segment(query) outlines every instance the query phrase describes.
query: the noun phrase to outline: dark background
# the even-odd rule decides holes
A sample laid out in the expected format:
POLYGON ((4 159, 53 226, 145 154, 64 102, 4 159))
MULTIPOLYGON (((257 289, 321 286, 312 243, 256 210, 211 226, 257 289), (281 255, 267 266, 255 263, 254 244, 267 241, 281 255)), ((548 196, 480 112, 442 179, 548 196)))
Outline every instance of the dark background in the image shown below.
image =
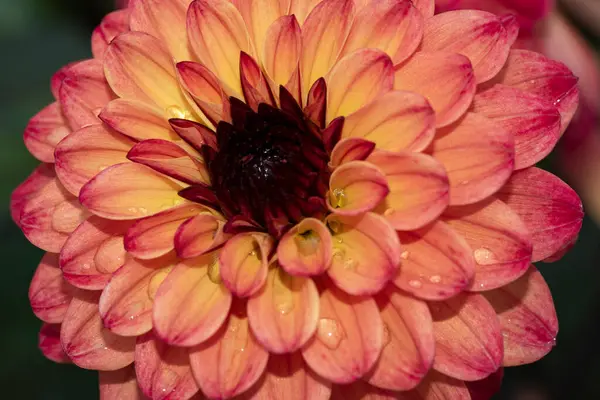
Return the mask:
MULTIPOLYGON (((2 261, 0 277, 0 317, 0 398, 15 398, 27 400, 97 399, 97 374, 69 365, 57 365, 45 359, 37 349, 37 333, 40 323, 30 310, 27 296, 29 283, 42 252, 27 241, 10 219, 8 208, 10 193, 38 163, 22 145, 22 132, 29 118, 52 100, 49 88, 49 79, 56 70, 66 63, 91 56, 89 40, 92 29, 113 6, 112 0, 0 0, 0 253, 2 261)), ((585 219, 578 244, 561 262, 539 265, 553 292, 560 323, 560 331, 556 348, 543 360, 535 364, 506 370, 503 389, 498 398, 524 400, 561 399, 600 399, 600 345, 600 310, 599 229, 591 220, 585 219)), ((543 166, 560 175, 560 170, 551 159, 543 166)))

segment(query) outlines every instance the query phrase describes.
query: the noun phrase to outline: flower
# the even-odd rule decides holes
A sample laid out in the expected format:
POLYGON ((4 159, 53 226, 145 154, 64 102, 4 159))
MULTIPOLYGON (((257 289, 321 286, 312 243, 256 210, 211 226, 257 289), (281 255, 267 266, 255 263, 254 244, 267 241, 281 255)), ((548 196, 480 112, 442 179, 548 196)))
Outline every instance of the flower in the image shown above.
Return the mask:
POLYGON ((15 220, 32 243, 47 251, 34 276, 29 293, 33 310, 43 322, 39 346, 48 358, 100 371, 101 398, 187 399, 200 393, 209 398, 424 398, 481 396, 501 379, 502 367, 537 361, 553 348, 558 327, 550 291, 533 262, 558 258, 575 241, 583 217, 580 199, 563 181, 533 165, 550 152, 574 113, 578 97, 577 80, 564 65, 530 51, 510 50, 518 31, 515 20, 480 11, 454 11, 433 16, 434 1, 350 0, 296 1, 132 0, 127 8, 108 15, 91 36, 94 58, 65 66, 51 80, 56 101, 32 119, 25 132, 25 145, 43 163, 13 194, 11 207, 15 220))

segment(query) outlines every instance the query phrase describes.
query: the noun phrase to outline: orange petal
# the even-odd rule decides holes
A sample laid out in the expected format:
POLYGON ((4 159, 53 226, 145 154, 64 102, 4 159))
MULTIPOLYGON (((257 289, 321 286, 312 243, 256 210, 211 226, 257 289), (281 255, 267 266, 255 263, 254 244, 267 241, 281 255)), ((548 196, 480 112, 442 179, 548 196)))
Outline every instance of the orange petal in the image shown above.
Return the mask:
POLYGON ((191 346, 204 341, 216 332, 226 319, 231 303, 231 295, 221 283, 216 259, 217 255, 213 253, 185 261, 177 265, 160 285, 156 293, 153 314, 154 331, 163 341, 176 346, 191 346))
POLYGON ((124 264, 127 256, 123 245, 123 236, 130 224, 127 222, 111 221, 92 216, 80 225, 68 239, 61 250, 59 262, 64 278, 73 285, 82 289, 95 290, 103 289, 109 280, 112 273, 124 264))
POLYGON ((470 105, 476 90, 476 83, 473 69, 468 58, 460 54, 444 52, 419 52, 396 70, 395 76, 394 89, 416 92, 428 99, 436 114, 436 125, 440 127, 448 125, 455 121, 463 115, 470 105))
POLYGON ((262 374, 266 366, 269 354, 257 341, 250 328, 243 303, 236 303, 233 308, 226 323, 210 339, 194 348, 190 354, 190 361, 193 373, 203 393, 210 398, 231 398, 245 391, 255 383, 262 374))
POLYGON ((413 5, 411 1, 399 1, 378 0, 368 2, 366 6, 362 7, 357 13, 342 52, 343 55, 362 48, 369 48, 380 49, 389 55, 395 65, 399 64, 412 55, 421 41, 423 33, 423 18, 417 9, 413 5))
POLYGON ((436 351, 433 368, 444 374, 457 379, 472 381, 483 379, 495 371, 501 366, 503 355, 503 347, 501 329, 499 321, 493 308, 484 297, 478 294, 468 294, 462 293, 448 300, 429 304, 433 320, 434 333, 436 341, 436 351))
POLYGON ((179 138, 171 128, 160 109, 154 106, 134 100, 116 99, 108 103, 100 113, 99 118, 110 127, 122 134, 137 140, 154 139, 175 140, 179 138))
POLYGON ((558 322, 550 290, 539 271, 532 265, 526 274, 518 280, 506 286, 484 294, 498 314, 503 335, 504 343, 504 353, 503 366, 513 366, 531 363, 537 361, 547 354, 556 344, 556 336, 558 332, 558 322))
POLYGON ((45 357, 54 362, 59 363, 71 363, 71 361, 64 351, 60 341, 60 332, 61 326, 58 324, 52 324, 44 323, 41 328, 38 335, 38 346, 45 357))
POLYGON ((159 257, 166 254, 174 249, 174 240, 177 230, 182 223, 188 219, 193 217, 205 210, 205 207, 194 203, 187 203, 182 205, 136 221, 130 228, 125 236, 124 243, 125 249, 136 258, 145 259, 150 259, 159 257))
MULTIPOLYGON (((305 94, 316 80, 326 75, 335 63, 341 50, 350 28, 354 15, 354 4, 352 0, 323 0, 311 11, 302 27, 302 55, 300 65, 300 69, 302 81, 301 93, 305 94)), ((297 14, 298 21, 302 22, 303 18, 297 14)), ((306 2, 308 0, 300 0, 306 2)))
POLYGON ((524 223, 531 235, 533 246, 532 262, 543 260, 568 247, 576 240, 581 227, 584 214, 580 198, 573 189, 557 177, 550 173, 534 167, 516 172, 500 191, 498 197, 512 208, 519 216, 524 223))
POLYGON ((259 291, 263 285, 267 276, 269 260, 268 260, 273 244, 273 239, 267 234, 251 232, 238 234, 227 242, 220 254, 219 260, 221 277, 225 286, 236 295, 239 297, 245 297, 250 296, 259 291))
POLYGON ((11 193, 10 204, 10 210, 11 216, 16 225, 20 227, 20 219, 22 211, 28 202, 30 198, 36 196, 38 192, 55 179, 54 166, 51 164, 41 164, 11 193))
POLYGON ((224 233, 223 229, 225 222, 222 218, 206 212, 203 212, 187 220, 179 226, 174 237, 174 245, 179 257, 184 258, 193 258, 201 255, 221 245, 230 238, 230 235, 224 233))
POLYGON ((437 221, 431 225, 411 232, 397 232, 404 250, 401 255, 402 263, 400 270, 394 281, 395 285, 417 297, 429 300, 442 300, 452 297, 468 287, 474 273, 474 262, 472 251, 465 240, 446 224, 441 221, 437 221))
POLYGON ((74 132, 60 142, 55 150, 56 164, 56 172, 63 185, 72 193, 77 196, 83 186, 101 171, 113 165, 128 161, 126 155, 134 144, 132 140, 99 124, 89 126, 74 132))
POLYGON ((371 297, 357 297, 349 295, 329 284, 320 294, 320 319, 318 323, 317 333, 313 337, 305 346, 302 351, 304 359, 311 369, 324 378, 334 383, 349 383, 364 376, 373 366, 381 353, 384 327, 375 302, 371 297))
POLYGON ((306 218, 292 228, 281 238, 277 248, 277 254, 278 260, 284 270, 293 275, 303 276, 318 275, 324 272, 329 266, 331 262, 332 252, 332 240, 330 232, 327 228, 320 220, 313 218, 306 218))
POLYGON ((99 390, 100 400, 120 400, 124 399, 133 400, 145 400, 145 398, 139 389, 133 364, 131 366, 115 371, 101 371, 99 374, 99 390))
POLYGON ((348 162, 355 161, 363 161, 372 153, 375 148, 376 144, 368 140, 356 137, 349 137, 339 141, 334 148, 331 154, 330 159, 329 166, 333 169, 348 162))
POLYGON ((360 110, 347 116, 344 122, 342 137, 358 137, 367 139, 376 143, 378 149, 393 151, 407 150, 414 151, 422 151, 429 145, 435 134, 436 115, 428 101, 422 96, 416 93, 405 91, 391 91, 377 97, 374 101, 363 106, 360 110))
POLYGON ((270 354, 265 373, 262 379, 247 392, 240 397, 245 400, 271 400, 275 399, 304 400, 308 399, 315 400, 329 400, 331 391, 331 383, 315 375, 306 365, 299 351, 297 352, 278 355, 276 354, 270 354))
POLYGON ((478 83, 484 82, 494 77, 502 68, 508 56, 510 48, 516 37, 510 34, 505 28, 501 19, 495 15, 484 11, 466 10, 444 12, 426 20, 422 44, 423 51, 446 51, 458 53, 464 55, 470 59, 476 79, 478 83))
POLYGON ((474 277, 469 290, 476 291, 490 290, 506 285, 521 276, 528 268, 531 260, 532 248, 531 236, 525 225, 514 211, 502 201, 493 198, 484 202, 474 205, 458 207, 452 207, 445 212, 444 219, 452 228, 464 238, 472 250, 476 264, 474 277))
POLYGON ((295 15, 298 20, 300 24, 304 23, 307 16, 310 14, 317 4, 319 4, 321 0, 289 0, 290 5, 289 7, 289 11, 287 14, 291 15, 295 15))
POLYGON ((99 174, 82 187, 79 198, 80 202, 93 213, 102 217, 117 220, 126 220, 135 219, 155 214, 183 203, 183 199, 178 196, 178 192, 183 186, 143 165, 134 163, 122 163, 108 168, 99 174))
POLYGON ((59 268, 58 255, 53 253, 46 253, 40 262, 36 270, 29 287, 29 300, 34 313, 39 319, 50 324, 56 324, 62 322, 66 311, 71 301, 74 289, 62 276, 62 272, 59 268))
POLYGON ((99 301, 99 309, 104 326, 120 336, 137 336, 145 333, 152 329, 152 310, 153 302, 152 291, 166 275, 164 268, 168 267, 173 261, 172 256, 161 260, 143 261, 131 258, 117 271, 113 274, 110 281, 103 291, 99 301))
POLYGON ((99 292, 79 291, 71 303, 66 313, 61 329, 61 342, 64 350, 72 361, 81 368, 105 371, 113 371, 124 367, 132 363, 134 359, 135 338, 120 337, 103 327, 101 318, 98 311, 98 304, 99 292))
POLYGON ((50 163, 54 162, 54 150, 57 144, 66 136, 70 133, 70 129, 65 118, 62 113, 58 102, 54 102, 44 108, 33 117, 30 120, 24 132, 24 143, 30 153, 40 161, 50 163))
POLYGON ((380 357, 368 377, 368 382, 383 389, 396 390, 408 390, 414 388, 426 374, 432 365, 435 351, 435 346, 431 316, 425 302, 416 299, 389 285, 387 289, 376 296, 384 326, 383 350, 380 357))
POLYGON ((108 46, 113 39, 120 34, 129 30, 129 9, 125 8, 125 9, 114 11, 106 15, 92 33, 91 44, 92 52, 95 58, 102 59, 108 46))
MULTIPOLYGON (((273 80, 276 86, 285 85, 289 82, 297 69, 301 54, 302 44, 302 35, 300 27, 295 15, 285 15, 276 20, 269 28, 265 37, 264 52, 259 53, 263 59, 263 66, 268 77, 273 80)), ((259 3, 273 0, 254 0, 254 3, 259 3)))
POLYGON ((216 73, 220 80, 237 94, 241 94, 239 67, 240 54, 242 51, 251 55, 253 54, 251 41, 242 16, 231 2, 224 0, 196 0, 190 5, 187 16, 187 27, 190 44, 197 58, 210 70, 216 73))
POLYGON ((319 317, 319 294, 316 287, 311 278, 288 275, 278 264, 275 268, 271 268, 263 289, 249 300, 247 306, 248 319, 254 334, 263 347, 271 353, 291 353, 303 346, 312 336, 316 330, 319 317))
POLYGON ((147 333, 137 339, 135 354, 135 368, 137 380, 143 393, 151 399, 163 399, 167 400, 188 399, 198 392, 199 388, 193 377, 189 360, 188 349, 180 347, 170 346, 161 341, 152 333, 147 333))
POLYGON ((362 380, 357 380, 349 384, 343 385, 333 385, 332 390, 331 400, 391 400, 404 399, 404 397, 398 397, 403 395, 399 392, 381 389, 370 384, 362 380))
POLYGON ((450 205, 460 205, 471 204, 484 199, 498 191, 508 179, 513 171, 514 165, 514 141, 512 135, 496 123, 480 114, 469 113, 459 122, 438 132, 437 137, 433 142, 432 155, 443 164, 447 171, 450 182, 450 205))
POLYGON ((464 382, 439 373, 433 370, 432 369, 429 373, 417 388, 412 391, 403 393, 400 399, 405 400, 464 400, 471 399, 468 389, 464 382))
MULTIPOLYGON (((277 19, 287 14, 291 0, 232 0, 244 20, 250 36, 252 39, 258 55, 260 58, 264 54, 265 44, 273 39, 269 35, 268 30, 277 19)), ((280 53, 279 57, 286 57, 288 56, 280 53)))
POLYGON ((368 103, 392 89, 394 84, 393 65, 391 60, 387 54, 379 50, 373 49, 359 49, 345 56, 334 65, 327 79, 328 92, 327 97, 327 123, 340 116, 346 116, 358 110, 368 103))
POLYGON ((435 0, 411 0, 413 4, 420 12, 425 19, 431 18, 434 14, 435 8, 435 0))
POLYGON ((331 265, 327 271, 329 275, 337 286, 346 292, 355 295, 370 294, 375 293, 382 289, 388 281, 394 277, 399 267, 401 250, 397 235, 389 223, 380 215, 373 213, 367 213, 359 217, 346 217, 331 215, 326 219, 333 236, 333 257, 331 265))
POLYGON ((396 230, 411 230, 420 228, 434 220, 446 209, 449 201, 449 186, 448 177, 442 164, 430 156, 411 152, 391 152, 379 151, 372 154, 367 161, 375 165, 384 173, 390 192, 378 208, 396 230))
POLYGON ((472 110, 489 118, 511 133, 515 141, 515 169, 521 169, 533 165, 547 156, 555 146, 561 134, 561 117, 556 107, 540 97, 522 90, 502 85, 496 85, 490 89, 476 95, 474 99, 472 110))
POLYGON ((265 76, 257 62, 250 56, 242 51, 240 58, 240 65, 239 65, 242 90, 247 105, 257 112, 259 104, 264 103, 271 105, 274 105, 274 98, 269 85, 265 76))

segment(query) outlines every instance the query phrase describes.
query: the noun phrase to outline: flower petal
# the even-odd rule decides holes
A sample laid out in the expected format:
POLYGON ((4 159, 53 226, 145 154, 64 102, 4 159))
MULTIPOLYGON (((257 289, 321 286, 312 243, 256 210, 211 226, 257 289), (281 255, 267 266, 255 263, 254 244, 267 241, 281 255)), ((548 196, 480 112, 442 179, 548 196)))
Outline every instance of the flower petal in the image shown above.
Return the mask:
POLYGON ((556 144, 561 134, 561 117, 556 107, 538 96, 519 89, 501 85, 496 85, 490 89, 476 95, 474 99, 472 110, 489 118, 511 133, 515 141, 515 169, 521 169, 533 165, 547 156, 556 144))
POLYGON ((373 49, 359 49, 347 55, 334 64, 327 80, 328 93, 327 98, 327 123, 340 116, 346 116, 358 110, 366 104, 392 89, 394 82, 393 65, 389 56, 381 50, 373 49))
POLYGON ((126 222, 104 220, 98 217, 92 216, 81 224, 67 240, 61 250, 59 262, 64 278, 73 285, 80 288, 90 290, 102 290, 109 280, 112 273, 124 264, 127 256, 123 244, 123 236, 130 224, 126 222))
POLYGON ((446 51, 458 53, 467 56, 470 60, 478 83, 484 82, 492 78, 502 69, 515 38, 504 28, 503 21, 495 15, 484 11, 468 10, 457 10, 438 14, 426 20, 424 30, 423 40, 421 44, 423 51, 446 51))
POLYGON ((267 279, 261 291, 248 300, 247 309, 248 319, 253 332, 258 340, 267 351, 278 354, 294 352, 304 345, 312 336, 316 330, 319 317, 319 294, 316 287, 311 278, 290 275, 278 266, 269 270, 267 279))
POLYGON ((464 382, 439 373, 433 370, 430 371, 430 372, 416 389, 410 392, 406 392, 406 397, 400 397, 404 400, 465 400, 470 399, 469 391, 464 382))
POLYGON ((498 314, 503 335, 504 343, 504 366, 513 366, 531 363, 543 358, 556 344, 556 336, 558 332, 558 322, 550 290, 544 279, 537 269, 532 265, 526 274, 518 280, 506 286, 484 294, 498 314))
POLYGON ((373 366, 381 353, 383 336, 383 323, 374 300, 369 297, 357 297, 346 294, 329 283, 326 288, 320 293, 320 319, 318 323, 317 333, 313 337, 305 346, 302 351, 304 359, 310 368, 324 378, 334 383, 349 383, 365 375, 373 366))
POLYGON ((64 351, 60 341, 60 332, 61 326, 58 324, 54 324, 44 323, 41 328, 38 335, 38 346, 45 357, 54 362, 59 363, 71 363, 71 361, 64 351))
POLYGON ((326 221, 333 236, 333 256, 331 265, 327 271, 334 284, 346 292, 354 295, 371 294, 376 293, 383 288, 388 281, 394 277, 399 267, 401 250, 398 238, 390 224, 380 215, 373 213, 367 213, 358 217, 346 217, 330 215, 326 221))
POLYGON ((342 133, 342 137, 358 137, 367 139, 376 143, 378 149, 393 151, 407 150, 414 151, 422 151, 429 145, 435 134, 436 115, 428 101, 422 96, 416 93, 405 91, 391 91, 383 94, 357 111, 349 115, 345 119, 342 133))
POLYGON ((261 289, 267 277, 268 267, 269 262, 268 258, 271 252, 273 245, 273 240, 268 234, 252 232, 237 234, 226 243, 220 254, 219 260, 221 277, 225 286, 238 297, 245 297, 253 295, 261 289))
POLYGON ((484 199, 498 191, 508 179, 513 171, 514 165, 514 143, 512 135, 496 123, 479 114, 469 113, 458 123, 438 132, 437 137, 433 142, 432 155, 443 164, 447 171, 450 182, 450 205, 460 205, 471 204, 484 199))
POLYGON ((132 365, 122 369, 114 371, 100 371, 99 376, 100 400, 120 400, 124 399, 133 400, 146 400, 139 388, 135 374, 134 366, 132 365))
POLYGON ((331 235, 327 228, 320 220, 313 218, 305 218, 282 236, 277 247, 277 254, 278 260, 284 270, 293 275, 302 276, 318 275, 324 272, 329 266, 331 262, 332 252, 332 240, 331 235))
POLYGON ((378 207, 391 225, 398 230, 411 230, 421 228, 438 217, 448 205, 449 199, 449 186, 448 177, 442 164, 429 155, 407 152, 396 152, 376 151, 366 160, 378 167, 384 173, 390 192, 378 207))
POLYGON ((376 144, 368 140, 357 137, 348 137, 348 138, 340 140, 335 146, 331 154, 329 165, 332 169, 336 168, 343 164, 353 161, 363 161, 372 153, 375 148, 376 144))
POLYGON ((413 4, 420 12, 425 19, 430 18, 434 15, 435 7, 435 0, 411 0, 413 4))
POLYGON ((233 307, 225 324, 208 340, 195 347, 190 354, 190 361, 193 373, 203 393, 210 398, 230 398, 245 391, 255 383, 262 374, 266 366, 269 354, 256 340, 250 328, 243 303, 237 303, 233 307))
POLYGON ((175 248, 179 257, 184 258, 194 258, 214 249, 221 245, 229 239, 230 235, 223 233, 225 222, 222 218, 206 212, 203 212, 187 220, 180 225, 175 234, 174 241, 175 248))
POLYGON ((501 366, 503 354, 502 336, 499 321, 493 308, 484 297, 478 294, 468 294, 462 293, 443 302, 429 303, 433 321, 434 333, 436 341, 436 353, 433 368, 442 373, 454 378, 468 381, 483 379, 495 371, 501 366))
POLYGON ((150 332, 138 338, 135 351, 135 367, 137 380, 143 393, 151 399, 164 400, 184 400, 190 398, 200 390, 194 379, 189 361, 188 349, 180 347, 170 346, 166 344, 150 332))
POLYGON ((440 127, 448 125, 454 122, 463 115, 470 105, 476 90, 476 83, 473 69, 468 58, 460 54, 444 52, 419 52, 396 70, 395 75, 394 89, 416 92, 428 99, 436 114, 436 125, 440 127))
POLYGON ((91 44, 92 51, 94 58, 102 59, 108 46, 113 39, 120 34, 129 30, 129 21, 130 9, 123 9, 114 11, 106 15, 92 33, 91 44))
POLYGON ((330 178, 329 186, 328 207, 333 213, 338 215, 355 216, 373 209, 385 199, 390 190, 384 174, 380 169, 369 163, 361 161, 354 161, 345 164, 335 169, 330 178))
POLYGON ((129 338, 117 336, 103 327, 101 318, 98 312, 98 304, 99 292, 79 291, 68 308, 61 329, 61 342, 64 350, 71 360, 78 366, 82 368, 104 371, 113 371, 124 367, 132 363, 134 358, 135 338, 129 338))
POLYGON ((37 268, 31 282, 29 289, 29 300, 34 313, 38 318, 47 323, 52 324, 56 324, 62 322, 66 311, 71 301, 74 289, 63 277, 58 262, 58 255, 54 253, 46 253, 37 268))
POLYGON ((399 239, 402 244, 404 251, 401 255, 402 263, 400 271, 393 281, 395 285, 419 298, 430 300, 441 300, 449 298, 459 293, 469 285, 474 272, 474 262, 472 251, 465 240, 446 224, 441 221, 437 221, 431 225, 414 231, 398 232, 399 239))
POLYGON ((452 207, 445 212, 444 219, 451 228, 462 236, 472 249, 475 262, 475 273, 469 291, 481 291, 494 289, 510 283, 522 275, 528 268, 530 264, 532 251, 532 244, 531 237, 525 225, 514 211, 502 201, 493 198, 475 205, 456 207, 452 207))
POLYGON ((389 285, 384 292, 380 292, 376 298, 384 325, 383 352, 366 380, 371 384, 384 389, 405 391, 414 388, 428 372, 433 362, 435 347, 433 332, 432 320, 426 303, 410 296, 389 285))
POLYGON ((30 120, 24 132, 24 143, 30 153, 40 161, 50 163, 54 162, 54 150, 57 144, 66 136, 70 133, 70 129, 65 118, 62 114, 60 106, 58 102, 54 102, 44 108, 33 117, 30 120))
POLYGON ((501 386, 504 373, 504 368, 502 367, 495 372, 490 375, 486 378, 482 380, 469 382, 465 382, 465 384, 468 389, 472 400, 485 400, 490 399, 500 391, 501 386))
POLYGON ((183 199, 178 196, 178 192, 183 186, 143 165, 134 163, 125 163, 115 165, 106 169, 92 179, 80 190, 79 201, 93 213, 102 217, 117 220, 131 220, 155 214, 183 203, 183 199))
POLYGON ((63 185, 72 193, 77 196, 83 186, 101 171, 113 165, 128 161, 125 156, 134 144, 132 140, 99 124, 86 127, 72 133, 60 142, 55 150, 56 164, 56 172, 63 185))
POLYGON ((41 164, 11 193, 10 204, 10 210, 11 216, 16 225, 20 227, 20 219, 22 211, 28 202, 30 198, 36 196, 38 192, 55 179, 55 174, 53 164, 41 164))
POLYGON ((359 379, 349 384, 343 385, 333 385, 332 390, 331 400, 391 400, 404 399, 404 397, 400 397, 402 394, 398 392, 381 389, 359 379))
POLYGON ((516 172, 498 194, 499 198, 510 206, 519 216, 531 234, 533 245, 532 263, 543 260, 555 254, 575 241, 581 228, 583 216, 583 210, 580 198, 566 183, 550 173, 534 167, 516 172))
MULTIPOLYGON (((265 37, 264 52, 259 53, 263 60, 263 64, 266 74, 274 83, 277 87, 281 85, 287 86, 291 79, 292 79, 298 68, 302 47, 302 35, 300 27, 295 15, 285 15, 276 20, 269 28, 265 37)), ((255 0, 254 3, 259 3, 266 0, 255 0)), ((240 2, 248 3, 241 0, 240 2)))
MULTIPOLYGON (((265 43, 267 43, 273 38, 269 37, 268 30, 277 19, 287 14, 291 0, 232 0, 244 20, 250 36, 252 39, 258 55, 261 58, 265 50, 265 43)), ((280 54, 279 57, 286 57, 286 55, 280 54)))
POLYGON ((274 105, 275 103, 273 95, 266 77, 257 62, 250 56, 242 51, 240 58, 240 65, 239 65, 242 90, 246 104, 255 111, 258 111, 259 104, 266 103, 264 104, 274 105))
POLYGON ((423 33, 423 18, 417 9, 413 5, 411 1, 386 0, 370 1, 357 12, 343 49, 342 56, 358 49, 365 48, 380 49, 389 55, 395 66, 411 56, 420 43, 423 33))
POLYGON ((230 308, 232 296, 220 282, 216 254, 207 254, 195 259, 186 260, 176 265, 159 287, 156 293, 153 311, 153 324, 155 333, 168 344, 179 346, 191 346, 204 341, 216 332, 226 319, 230 308))

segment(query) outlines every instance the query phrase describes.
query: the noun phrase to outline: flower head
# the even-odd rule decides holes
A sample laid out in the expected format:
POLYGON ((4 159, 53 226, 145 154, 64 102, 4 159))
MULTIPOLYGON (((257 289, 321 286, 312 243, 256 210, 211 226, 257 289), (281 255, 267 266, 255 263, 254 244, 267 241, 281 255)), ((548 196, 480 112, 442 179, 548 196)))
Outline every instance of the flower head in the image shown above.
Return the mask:
POLYGON ((56 101, 32 119, 25 133, 25 144, 43 164, 13 193, 12 213, 30 242, 47 251, 33 279, 29 296, 35 313, 44 321, 39 346, 50 359, 100 371, 101 398, 188 399, 200 392, 208 398, 399 398, 474 397, 501 374, 501 367, 533 362, 552 349, 558 328, 549 288, 532 262, 557 258, 576 238, 583 217, 579 198, 564 182, 532 165, 548 154, 567 125, 577 105, 577 80, 565 66, 530 51, 510 50, 518 30, 514 19, 479 11, 456 11, 434 15, 433 0, 251 0, 132 0, 127 8, 108 15, 92 34, 93 59, 64 66, 51 81, 56 101))

